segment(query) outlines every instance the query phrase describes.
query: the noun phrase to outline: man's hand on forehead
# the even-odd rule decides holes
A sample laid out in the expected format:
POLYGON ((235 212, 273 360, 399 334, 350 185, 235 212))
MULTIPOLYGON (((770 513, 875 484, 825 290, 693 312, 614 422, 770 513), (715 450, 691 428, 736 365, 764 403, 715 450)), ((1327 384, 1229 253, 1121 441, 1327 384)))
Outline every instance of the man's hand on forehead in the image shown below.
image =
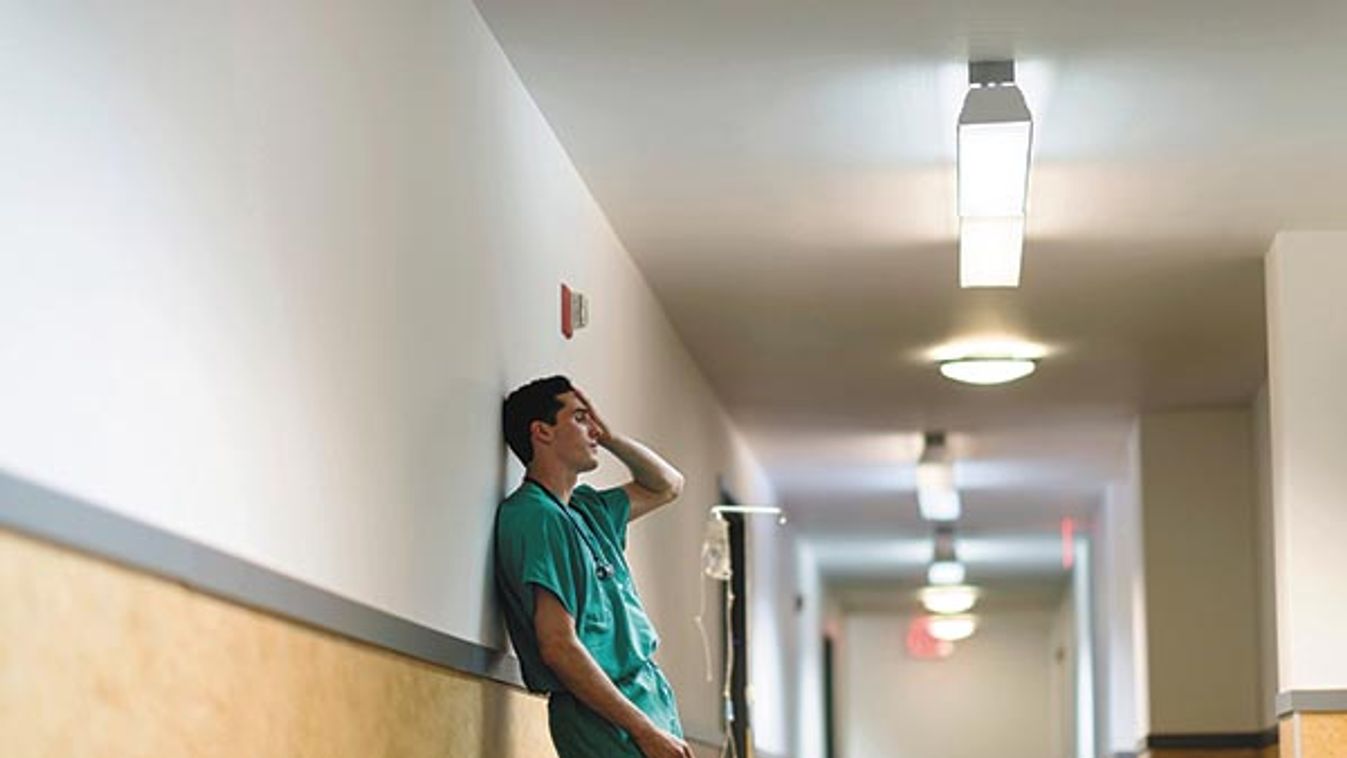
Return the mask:
POLYGON ((595 429, 598 443, 603 444, 613 437, 612 433, 608 426, 599 414, 594 404, 579 387, 573 387, 573 391, 589 418, 590 424, 595 429))

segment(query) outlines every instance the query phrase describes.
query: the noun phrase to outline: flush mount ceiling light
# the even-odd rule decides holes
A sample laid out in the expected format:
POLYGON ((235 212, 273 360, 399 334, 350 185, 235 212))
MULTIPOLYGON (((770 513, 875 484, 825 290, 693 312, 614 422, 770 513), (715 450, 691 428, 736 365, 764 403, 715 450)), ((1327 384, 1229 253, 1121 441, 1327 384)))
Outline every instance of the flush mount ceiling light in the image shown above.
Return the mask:
POLYGON ((969 64, 969 86, 958 121, 958 209, 961 220, 960 275, 961 287, 1014 287, 1019 286, 1033 121, 1022 93, 1016 85, 1014 61, 984 61, 969 64))
POLYGON ((923 451, 917 465, 916 473, 918 502, 922 518, 932 521, 956 521, 961 513, 961 500, 954 484, 953 469, 948 453, 943 432, 932 432, 925 435, 923 451))
POLYGON ((1042 346, 1013 339, 998 338, 965 341, 936 348, 928 354, 929 358, 938 364, 942 375, 953 380, 976 385, 990 385, 1010 382, 1032 374, 1036 369, 1037 361, 1048 353, 1042 346))
POLYGON ((1035 371, 1036 365, 1033 360, 1017 358, 993 357, 978 357, 942 362, 940 366, 941 374, 950 379, 965 383, 979 385, 992 385, 1008 383, 1026 377, 1035 371))
POLYGON ((967 639, 976 631, 977 625, 976 617, 969 615, 954 615, 950 616, 928 616, 927 627, 929 634, 936 639, 951 642, 967 639))
POLYGON ((928 612, 941 615, 962 614, 973 608, 977 601, 979 593, 976 588, 965 585, 953 585, 949 586, 932 586, 923 588, 920 592, 920 599, 923 605, 928 612))

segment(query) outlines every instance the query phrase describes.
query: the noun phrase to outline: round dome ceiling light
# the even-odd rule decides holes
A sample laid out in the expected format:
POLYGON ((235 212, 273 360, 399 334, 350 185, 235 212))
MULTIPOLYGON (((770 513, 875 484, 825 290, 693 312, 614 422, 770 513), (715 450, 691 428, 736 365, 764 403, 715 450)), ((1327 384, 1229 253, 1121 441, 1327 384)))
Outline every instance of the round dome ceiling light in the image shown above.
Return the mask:
POLYGON ((1035 371, 1036 365, 1034 360, 1025 358, 987 357, 969 357, 953 360, 948 360, 940 363, 940 373, 947 378, 964 383, 979 385, 992 385, 1008 383, 1026 377, 1035 371))
POLYGON ((977 620, 975 616, 969 615, 954 615, 952 616, 934 616, 928 617, 927 624, 928 631, 934 639, 950 642, 960 641, 972 636, 977 628, 977 620))
POLYGON ((976 588, 964 585, 954 585, 952 586, 929 586, 921 590, 920 599, 926 610, 931 613, 944 615, 961 614, 971 610, 976 603, 979 593, 976 588))

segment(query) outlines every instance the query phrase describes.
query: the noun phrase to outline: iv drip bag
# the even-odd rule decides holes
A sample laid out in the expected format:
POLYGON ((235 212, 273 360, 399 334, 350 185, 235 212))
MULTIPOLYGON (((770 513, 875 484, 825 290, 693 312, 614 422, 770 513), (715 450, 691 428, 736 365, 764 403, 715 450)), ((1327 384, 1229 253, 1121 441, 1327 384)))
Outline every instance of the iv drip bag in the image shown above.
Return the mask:
POLYGON ((728 522, 721 517, 712 517, 707 521, 701 555, 703 572, 709 577, 721 581, 730 581, 732 573, 728 522))

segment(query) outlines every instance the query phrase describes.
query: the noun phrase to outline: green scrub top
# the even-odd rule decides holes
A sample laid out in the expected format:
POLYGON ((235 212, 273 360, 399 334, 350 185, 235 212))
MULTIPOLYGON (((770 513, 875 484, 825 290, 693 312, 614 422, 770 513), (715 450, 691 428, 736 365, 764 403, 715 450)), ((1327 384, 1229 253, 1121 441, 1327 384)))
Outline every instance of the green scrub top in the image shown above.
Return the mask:
POLYGON ((577 638, 612 682, 660 727, 682 736, 672 689, 652 659, 659 639, 639 600, 624 554, 630 503, 623 488, 599 491, 582 484, 573 490, 569 505, 563 505, 539 484, 528 479, 498 507, 496 522, 496 577, 509 633, 520 661, 525 683, 531 691, 552 693, 550 711, 552 733, 562 758, 572 755, 639 755, 625 733, 603 720, 570 695, 552 672, 543 664, 533 624, 535 585, 554 594, 576 622, 577 638))

